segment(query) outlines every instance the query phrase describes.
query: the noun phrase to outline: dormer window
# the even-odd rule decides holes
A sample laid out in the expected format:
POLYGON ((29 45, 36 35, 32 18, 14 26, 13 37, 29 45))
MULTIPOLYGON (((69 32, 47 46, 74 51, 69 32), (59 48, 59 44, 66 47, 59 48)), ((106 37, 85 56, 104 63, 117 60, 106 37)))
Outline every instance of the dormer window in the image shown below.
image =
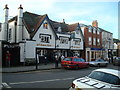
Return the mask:
POLYGON ((77 27, 76 30, 76 34, 79 34, 79 27, 77 27))
POLYGON ((92 32, 92 27, 90 25, 89 30, 89 32, 92 32))
POLYGON ((48 23, 46 21, 43 25, 44 30, 45 29, 48 29, 48 23))
POLYGON ((93 28, 93 33, 96 34, 96 28, 93 28))
POLYGON ((50 43, 51 35, 45 34, 40 34, 39 37, 40 38, 40 42, 45 43, 50 43))
POLYGON ((61 36, 59 37, 60 39, 60 44, 68 44, 69 39, 70 38, 61 36))
POLYGON ((61 32, 62 31, 60 26, 59 28, 58 26, 58 31, 61 32))
POLYGON ((81 39, 74 39, 75 45, 80 45, 81 39))

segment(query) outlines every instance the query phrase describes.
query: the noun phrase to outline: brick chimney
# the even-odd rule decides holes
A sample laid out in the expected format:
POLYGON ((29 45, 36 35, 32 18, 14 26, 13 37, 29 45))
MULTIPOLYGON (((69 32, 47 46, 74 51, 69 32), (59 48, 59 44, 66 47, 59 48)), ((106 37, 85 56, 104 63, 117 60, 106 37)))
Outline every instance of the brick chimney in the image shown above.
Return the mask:
POLYGON ((63 19, 63 23, 65 23, 65 19, 63 19))
POLYGON ((22 23, 23 15, 23 8, 21 4, 20 7, 18 9, 17 24, 17 30, 16 37, 17 35, 16 42, 18 43, 22 41, 23 35, 22 36, 23 32, 23 21, 22 23))
POLYGON ((92 23, 93 28, 94 27, 98 27, 98 23, 97 20, 94 20, 92 23))

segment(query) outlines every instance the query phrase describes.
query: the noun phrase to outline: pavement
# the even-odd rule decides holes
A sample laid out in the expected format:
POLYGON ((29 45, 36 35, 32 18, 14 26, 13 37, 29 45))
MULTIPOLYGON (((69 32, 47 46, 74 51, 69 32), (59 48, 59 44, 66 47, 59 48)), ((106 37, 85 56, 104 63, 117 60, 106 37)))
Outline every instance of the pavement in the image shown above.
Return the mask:
POLYGON ((48 63, 47 65, 41 64, 38 65, 36 70, 36 65, 26 66, 22 66, 8 67, 2 67, 2 68, 1 72, 4 73, 11 73, 24 72, 32 71, 41 70, 45 70, 56 69, 60 69, 61 68, 61 64, 59 62, 58 68, 55 68, 55 63, 48 63))

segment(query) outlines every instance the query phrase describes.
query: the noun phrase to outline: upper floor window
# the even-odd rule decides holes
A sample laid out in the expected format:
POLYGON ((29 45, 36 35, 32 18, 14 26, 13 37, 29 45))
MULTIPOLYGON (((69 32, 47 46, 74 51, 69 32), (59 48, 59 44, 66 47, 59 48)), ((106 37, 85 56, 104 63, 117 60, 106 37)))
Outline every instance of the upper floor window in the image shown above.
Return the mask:
POLYGON ((58 26, 58 31, 61 32, 62 31, 60 26, 59 28, 58 26))
POLYGON ((61 37, 60 38, 60 44, 68 44, 69 38, 61 37))
POLYGON ((96 31, 96 28, 93 28, 93 32, 95 35, 96 31))
POLYGON ((76 34, 79 34, 79 27, 77 27, 76 30, 76 34))
POLYGON ((100 31, 98 29, 97 32, 98 36, 100 33, 100 31))
POLYGON ((80 45, 81 39, 74 39, 75 45, 80 45))
POLYGON ((10 27, 8 34, 8 40, 11 40, 11 35, 12 31, 10 27))
POLYGON ((88 41, 89 45, 92 45, 92 38, 90 37, 89 36, 88 41))
POLYGON ((45 29, 48 29, 48 23, 46 21, 43 25, 44 30, 45 29))
POLYGON ((90 25, 89 30, 89 32, 92 32, 92 27, 90 25))
POLYGON ((93 38, 93 45, 96 45, 96 38, 93 38))
POLYGON ((51 35, 41 34, 40 34, 39 38, 40 36, 40 41, 44 43, 50 43, 51 35))
POLYGON ((98 37, 97 42, 98 47, 100 44, 100 39, 98 37))

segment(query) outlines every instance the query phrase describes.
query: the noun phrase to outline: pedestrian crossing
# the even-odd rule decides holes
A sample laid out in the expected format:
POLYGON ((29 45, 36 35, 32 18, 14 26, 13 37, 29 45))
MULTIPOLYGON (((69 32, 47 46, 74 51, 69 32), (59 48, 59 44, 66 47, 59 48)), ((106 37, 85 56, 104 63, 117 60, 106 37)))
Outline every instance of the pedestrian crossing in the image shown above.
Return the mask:
POLYGON ((1 84, 0 88, 11 88, 8 84, 4 82, 3 84, 2 82, 2 86, 1 84))

